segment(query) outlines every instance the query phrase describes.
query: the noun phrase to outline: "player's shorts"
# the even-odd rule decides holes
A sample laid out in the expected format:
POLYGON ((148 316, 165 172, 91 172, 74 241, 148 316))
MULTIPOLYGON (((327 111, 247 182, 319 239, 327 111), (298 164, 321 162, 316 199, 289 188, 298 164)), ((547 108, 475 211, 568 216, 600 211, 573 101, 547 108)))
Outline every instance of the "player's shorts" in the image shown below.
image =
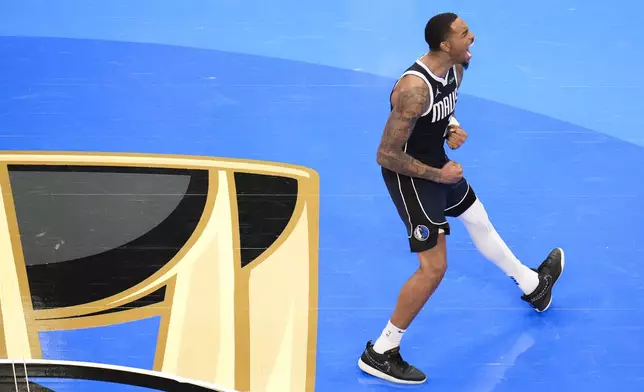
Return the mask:
POLYGON ((406 227, 411 251, 420 252, 436 247, 439 233, 450 234, 450 227, 445 217, 458 217, 470 207, 477 199, 474 191, 464 178, 456 184, 442 184, 422 179, 403 176, 382 167, 382 174, 390 195, 402 220, 406 227))

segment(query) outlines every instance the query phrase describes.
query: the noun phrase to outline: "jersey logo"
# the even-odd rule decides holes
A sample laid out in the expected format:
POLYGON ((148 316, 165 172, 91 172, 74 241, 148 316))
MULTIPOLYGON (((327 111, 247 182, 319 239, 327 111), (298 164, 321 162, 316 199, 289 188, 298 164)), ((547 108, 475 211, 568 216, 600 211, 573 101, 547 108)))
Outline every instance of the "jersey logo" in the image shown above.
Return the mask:
POLYGON ((426 241, 430 236, 430 231, 428 227, 424 225, 418 225, 414 230, 413 234, 415 238, 419 241, 426 241))
POLYGON ((433 104, 432 109, 433 114, 432 117, 432 122, 434 123, 442 120, 449 116, 454 112, 456 101, 456 95, 457 93, 455 89, 449 95, 444 97, 439 101, 433 104))
POLYGON ((455 77, 453 76, 449 79, 448 84, 450 84, 455 81, 455 77))
POLYGON ((436 98, 440 95, 440 91, 439 87, 436 87, 436 93, 434 98, 436 98))

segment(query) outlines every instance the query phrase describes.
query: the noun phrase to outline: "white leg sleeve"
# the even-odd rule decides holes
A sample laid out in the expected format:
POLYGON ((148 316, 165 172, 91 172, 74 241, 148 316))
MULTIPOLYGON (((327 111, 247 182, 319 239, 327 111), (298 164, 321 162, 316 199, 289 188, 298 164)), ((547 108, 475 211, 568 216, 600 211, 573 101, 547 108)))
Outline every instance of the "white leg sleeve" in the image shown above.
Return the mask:
POLYGON ((511 251, 494 228, 482 203, 478 199, 476 202, 458 218, 465 226, 470 235, 473 242, 481 254, 487 259, 495 264, 507 275, 513 278, 522 290, 527 294, 535 290, 539 282, 537 273, 530 269, 519 261, 511 251))

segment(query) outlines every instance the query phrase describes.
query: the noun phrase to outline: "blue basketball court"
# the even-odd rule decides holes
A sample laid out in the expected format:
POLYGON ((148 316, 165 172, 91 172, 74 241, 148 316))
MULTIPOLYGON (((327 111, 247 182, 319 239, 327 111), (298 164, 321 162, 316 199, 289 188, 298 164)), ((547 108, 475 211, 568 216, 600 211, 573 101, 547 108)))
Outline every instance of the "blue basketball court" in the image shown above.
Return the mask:
MULTIPOLYGON (((644 171, 643 100, 644 74, 639 72, 644 34, 637 19, 644 7, 634 0, 567 2, 548 0, 537 3, 449 1, 437 5, 415 0, 399 4, 387 0, 235 2, 101 1, 95 2, 4 1, 0 8, 0 142, 1 150, 111 152, 198 155, 283 162, 310 167, 320 174, 319 287, 315 391, 377 391, 410 390, 479 392, 490 391, 639 391, 644 389, 644 363, 642 357, 644 310, 644 246, 638 242, 644 232, 644 171), (555 246, 566 251, 566 269, 555 290, 552 308, 539 315, 522 302, 517 286, 477 252, 461 224, 454 219, 448 242, 448 272, 440 287, 406 333, 402 345, 402 357, 428 374, 426 385, 401 387, 361 373, 356 364, 367 340, 377 338, 391 314, 400 287, 417 267, 416 257, 409 252, 404 227, 391 203, 374 157, 389 108, 388 95, 397 76, 425 51, 422 32, 428 17, 443 10, 459 13, 476 35, 472 63, 463 80, 456 116, 470 137, 462 148, 449 155, 460 163, 499 232, 519 259, 535 268, 555 246)), ((159 320, 152 318, 116 326, 41 333, 43 358, 95 362, 152 369, 159 320)))

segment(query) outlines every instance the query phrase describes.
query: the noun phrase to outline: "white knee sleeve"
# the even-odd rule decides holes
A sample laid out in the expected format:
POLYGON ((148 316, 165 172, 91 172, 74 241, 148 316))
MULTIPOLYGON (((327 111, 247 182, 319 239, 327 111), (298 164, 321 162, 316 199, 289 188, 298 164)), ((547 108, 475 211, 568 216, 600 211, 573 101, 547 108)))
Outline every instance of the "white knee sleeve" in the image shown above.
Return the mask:
POLYGON ((521 263, 511 251, 499 235, 490 221, 487 213, 481 202, 478 199, 471 207, 458 217, 463 223, 470 235, 475 246, 483 256, 495 264, 509 276, 513 277, 521 289, 526 293, 532 292, 537 286, 539 282, 537 274, 521 263))
POLYGON ((492 226, 487 213, 482 203, 477 199, 465 212, 457 218, 462 221, 467 228, 475 226, 479 230, 484 229, 487 231, 493 230, 492 226))

